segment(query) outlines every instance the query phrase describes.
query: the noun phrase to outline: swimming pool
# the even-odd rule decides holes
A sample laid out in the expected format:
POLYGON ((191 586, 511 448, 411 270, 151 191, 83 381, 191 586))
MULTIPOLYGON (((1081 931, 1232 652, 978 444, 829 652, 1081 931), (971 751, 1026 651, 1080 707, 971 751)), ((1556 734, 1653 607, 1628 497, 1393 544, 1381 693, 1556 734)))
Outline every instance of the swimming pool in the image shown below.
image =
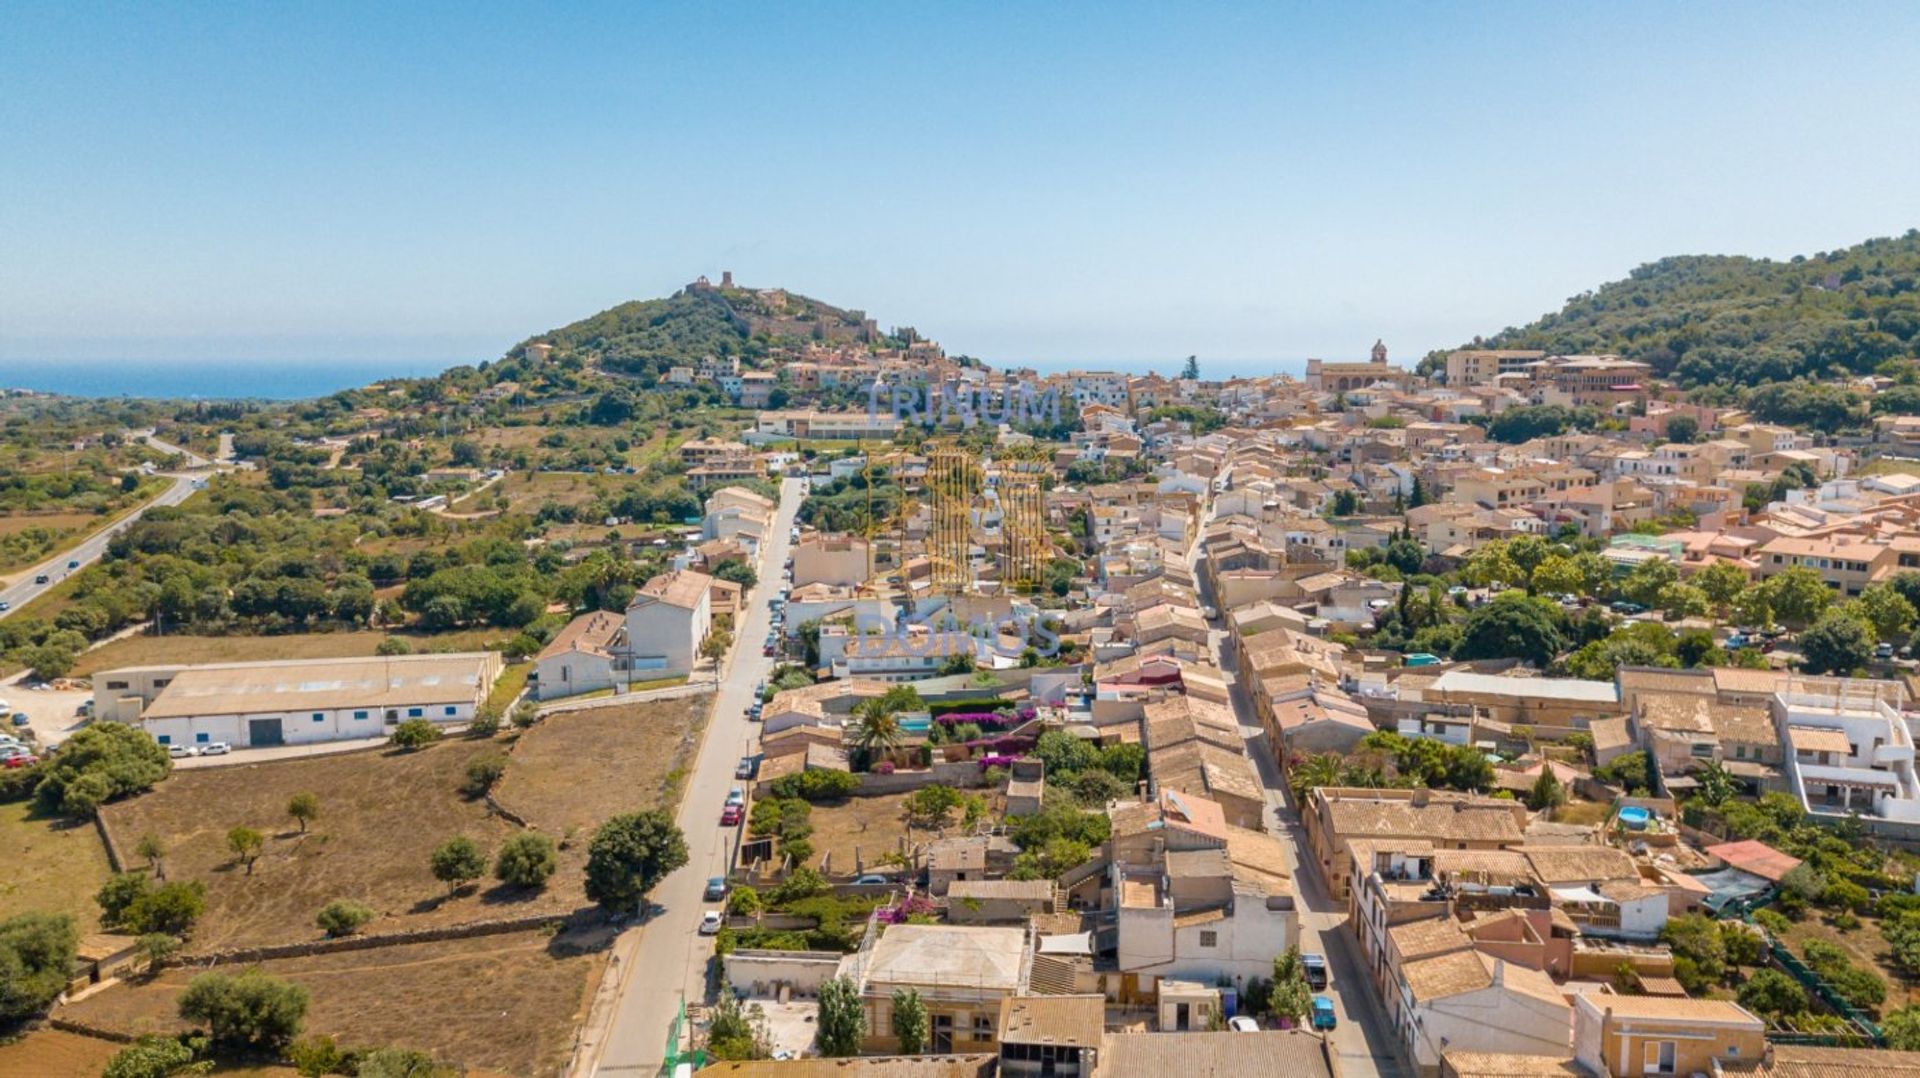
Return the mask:
POLYGON ((1635 806, 1626 806, 1621 809, 1619 813, 1620 822, 1630 829, 1637 830, 1644 829, 1652 818, 1649 810, 1643 807, 1635 806))

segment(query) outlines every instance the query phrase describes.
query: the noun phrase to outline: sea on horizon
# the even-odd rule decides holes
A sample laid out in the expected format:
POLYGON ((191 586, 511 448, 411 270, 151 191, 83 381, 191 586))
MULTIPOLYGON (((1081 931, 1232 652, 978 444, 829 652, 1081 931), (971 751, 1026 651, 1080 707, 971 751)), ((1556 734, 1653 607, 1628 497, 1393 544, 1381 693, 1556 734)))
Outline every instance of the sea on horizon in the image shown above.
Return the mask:
MULTIPOLYGON (((383 360, 0 360, 0 389, 16 388, 81 397, 204 400, 260 399, 277 401, 310 399, 392 378, 432 376, 466 361, 426 359, 383 360)), ((994 368, 1031 368, 1047 374, 1076 370, 1109 370, 1139 375, 1152 371, 1171 378, 1180 372, 1184 357, 1143 360, 1052 360, 1029 358, 987 360, 994 368)), ((1216 380, 1281 373, 1299 375, 1306 365, 1303 360, 1202 359, 1198 360, 1203 379, 1216 380)))

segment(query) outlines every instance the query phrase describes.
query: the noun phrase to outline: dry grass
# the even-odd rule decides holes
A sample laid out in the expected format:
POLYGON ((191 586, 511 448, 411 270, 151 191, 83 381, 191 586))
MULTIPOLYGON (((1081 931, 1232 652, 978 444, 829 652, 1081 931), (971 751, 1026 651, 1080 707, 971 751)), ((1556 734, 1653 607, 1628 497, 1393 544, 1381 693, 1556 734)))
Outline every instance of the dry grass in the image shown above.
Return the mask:
POLYGON ((1847 951, 1854 965, 1872 970, 1887 983, 1887 998, 1878 1009, 1883 1014, 1902 1008, 1920 999, 1920 988, 1890 963, 1890 949, 1882 934, 1878 917, 1860 917, 1860 927, 1843 933, 1826 922, 1824 914, 1810 909, 1802 919, 1794 923, 1784 938, 1790 949, 1800 955, 1808 941, 1816 939, 1837 945, 1847 951))
POLYGON ((669 806, 672 780, 689 763, 713 699, 709 694, 674 699, 600 707, 551 715, 522 735, 513 749, 508 770, 494 792, 498 801, 538 830, 558 837, 585 832, 613 814, 669 806))
MULTIPOLYGON (((908 794, 874 797, 850 798, 841 802, 814 805, 810 817, 814 830, 809 839, 813 846, 816 865, 823 856, 831 859, 826 863, 836 872, 852 871, 858 860, 871 867, 881 856, 898 850, 900 840, 909 834, 902 809, 908 794)), ((928 841, 932 836, 931 832, 920 831, 914 835, 915 841, 928 841)))
MULTIPOLYGON (((0 865, 0 919, 31 911, 71 914, 83 933, 97 930, 99 909, 92 898, 111 872, 104 847, 92 825, 30 815, 31 802, 0 804, 0 865)), ((0 1073, 10 1073, 3 1065, 0 1073)))
POLYGON ((1612 807, 1604 803, 1574 800, 1553 809, 1552 822, 1590 826, 1597 825, 1605 820, 1612 807))
POLYGON ((35 528, 45 528, 55 532, 61 532, 86 528, 95 524, 103 524, 112 519, 112 515, 100 515, 83 512, 54 512, 50 513, 28 513, 0 514, 0 537, 35 528))
POLYGON ((453 896, 429 872, 430 851, 452 836, 465 834, 489 854, 518 828, 460 792, 467 763, 478 754, 503 750, 503 743, 454 739, 411 754, 379 750, 178 772, 148 793, 103 810, 118 840, 127 845, 148 831, 160 837, 168 879, 202 880, 208 888, 208 910, 193 931, 189 949, 197 951, 318 939, 313 917, 337 897, 361 901, 379 913, 367 932, 402 930, 529 913, 570 911, 582 903, 578 873, 558 875, 544 893, 531 896, 484 887, 453 896), (250 876, 228 850, 225 835, 235 826, 250 826, 268 835, 266 848, 250 876), (318 796, 322 815, 305 835, 285 813, 290 798, 304 791, 318 796))
POLYGON ((35 1078, 98 1078, 107 1062, 122 1046, 112 1042, 44 1027, 10 1043, 0 1044, 0 1074, 31 1076, 35 1078))
POLYGON ((331 658, 372 656, 389 634, 407 640, 415 652, 487 650, 489 645, 501 643, 513 634, 502 630, 485 628, 433 634, 389 633, 367 631, 247 636, 138 635, 106 644, 81 655, 71 675, 82 678, 102 670, 149 665, 331 658))
MULTIPOLYGON (((257 965, 267 973, 306 986, 311 996, 304 1033, 329 1035, 345 1046, 401 1046, 427 1051, 446 1062, 522 1076, 553 1075, 564 1063, 602 961, 600 954, 571 955, 543 932, 522 933, 267 961, 257 965)), ((64 1015, 105 1028, 130 1032, 171 1032, 184 1028, 175 1011, 178 994, 200 969, 171 967, 155 979, 103 992, 62 1011, 64 1015)))

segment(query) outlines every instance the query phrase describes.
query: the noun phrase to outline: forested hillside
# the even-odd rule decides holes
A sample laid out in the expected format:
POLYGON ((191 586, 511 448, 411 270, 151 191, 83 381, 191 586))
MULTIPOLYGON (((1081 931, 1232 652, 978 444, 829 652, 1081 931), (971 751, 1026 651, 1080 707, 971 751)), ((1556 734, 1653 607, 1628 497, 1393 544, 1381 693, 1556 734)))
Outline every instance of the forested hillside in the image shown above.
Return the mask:
MULTIPOLYGON (((1524 326, 1509 328, 1474 345, 1572 354, 1612 353, 1651 363, 1658 374, 1687 387, 1748 387, 1806 377, 1827 378, 1873 373, 1890 360, 1912 359, 1920 348, 1920 229, 1898 237, 1874 239, 1844 249, 1781 261, 1733 256, 1675 256, 1639 267, 1628 277, 1570 299, 1563 309, 1524 326)), ((1444 366, 1444 352, 1422 362, 1427 370, 1444 366)))
POLYGON ((554 359, 571 359, 650 380, 665 374, 672 365, 696 365, 704 356, 739 356, 748 367, 757 366, 775 344, 794 345, 809 339, 853 339, 863 332, 864 314, 841 309, 795 293, 699 287, 683 289, 669 298, 628 302, 523 342, 508 353, 509 359, 526 357, 529 346, 539 343, 553 344, 554 359))

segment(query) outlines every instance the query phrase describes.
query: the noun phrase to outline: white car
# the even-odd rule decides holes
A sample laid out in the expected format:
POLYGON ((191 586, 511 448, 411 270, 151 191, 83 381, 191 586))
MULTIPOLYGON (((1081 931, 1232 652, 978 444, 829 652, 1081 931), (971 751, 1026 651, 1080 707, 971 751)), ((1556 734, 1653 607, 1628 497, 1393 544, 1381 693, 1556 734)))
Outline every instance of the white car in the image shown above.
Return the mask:
POLYGON ((182 744, 168 745, 168 753, 170 757, 175 759, 192 757, 198 754, 197 750, 194 746, 182 744))
POLYGON ((704 913, 699 925, 698 931, 700 935, 709 936, 717 934, 722 926, 722 916, 719 911, 709 910, 704 913))
POLYGON ((224 755, 230 753, 231 747, 229 743, 222 741, 208 743, 200 747, 200 754, 204 756, 224 755))
POLYGON ((1250 1032, 1255 1033, 1260 1032, 1260 1027, 1257 1021, 1250 1016, 1240 1015, 1229 1019, 1228 1024, 1230 1030, 1234 1032, 1250 1032))
POLYGON ((0 712, 7 712, 11 709, 8 701, 0 697, 0 712))

